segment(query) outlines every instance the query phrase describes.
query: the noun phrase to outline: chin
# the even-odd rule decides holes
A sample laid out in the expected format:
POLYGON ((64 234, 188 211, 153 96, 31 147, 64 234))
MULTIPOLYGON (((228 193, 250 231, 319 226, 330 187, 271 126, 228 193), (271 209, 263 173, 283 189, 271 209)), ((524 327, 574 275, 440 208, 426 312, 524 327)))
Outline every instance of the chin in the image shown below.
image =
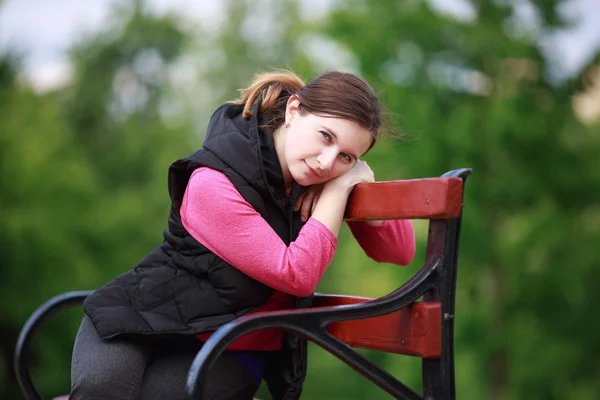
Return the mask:
POLYGON ((316 183, 313 179, 302 174, 293 174, 292 172, 292 177, 295 182, 302 186, 308 186, 312 185, 316 183))
POLYGON ((311 180, 305 177, 301 177, 297 179, 295 177, 294 180, 295 182, 302 186, 309 186, 315 183, 311 181, 311 180))

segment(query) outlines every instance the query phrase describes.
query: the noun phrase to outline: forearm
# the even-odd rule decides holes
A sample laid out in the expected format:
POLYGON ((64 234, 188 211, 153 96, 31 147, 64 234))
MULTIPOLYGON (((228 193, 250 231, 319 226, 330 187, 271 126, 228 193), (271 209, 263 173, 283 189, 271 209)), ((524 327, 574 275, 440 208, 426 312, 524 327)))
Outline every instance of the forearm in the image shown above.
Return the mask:
POLYGON ((348 199, 348 197, 355 185, 361 183, 374 182, 374 176, 372 171, 365 161, 357 160, 352 168, 347 172, 325 183, 323 190, 315 207, 312 217, 319 221, 329 229, 337 239, 343 218, 348 199))
POLYGON ((352 188, 346 188, 330 185, 325 185, 311 217, 326 226, 333 234, 337 239, 342 222, 349 194, 352 188))
POLYGON ((313 292, 334 254, 337 241, 328 228, 317 221, 309 221, 301 230, 298 238, 288 246, 268 224, 264 219, 241 195, 224 174, 207 168, 200 168, 193 173, 186 189, 180 212, 183 225, 190 235, 218 256, 245 274, 279 291, 299 296, 308 296, 313 292))
POLYGON ((385 224, 385 220, 371 220, 369 221, 364 221, 365 224, 369 226, 382 226, 385 224))

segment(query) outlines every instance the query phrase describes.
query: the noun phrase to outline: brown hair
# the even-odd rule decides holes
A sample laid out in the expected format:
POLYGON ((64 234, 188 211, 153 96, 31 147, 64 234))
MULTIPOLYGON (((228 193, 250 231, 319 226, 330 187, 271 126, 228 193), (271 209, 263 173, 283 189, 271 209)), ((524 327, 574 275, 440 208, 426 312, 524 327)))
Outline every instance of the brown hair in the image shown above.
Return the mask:
POLYGON ((386 125, 382 115, 379 99, 369 84, 362 79, 353 74, 340 72, 328 72, 318 77, 306 84, 294 73, 287 71, 279 71, 258 74, 248 88, 240 89, 241 97, 232 103, 244 105, 243 117, 250 120, 252 104, 261 96, 261 102, 258 109, 261 116, 262 125, 273 132, 285 122, 285 114, 287 102, 292 95, 296 95, 300 102, 299 111, 325 116, 333 116, 352 121, 369 131, 373 136, 372 147, 379 135, 382 125, 386 125))

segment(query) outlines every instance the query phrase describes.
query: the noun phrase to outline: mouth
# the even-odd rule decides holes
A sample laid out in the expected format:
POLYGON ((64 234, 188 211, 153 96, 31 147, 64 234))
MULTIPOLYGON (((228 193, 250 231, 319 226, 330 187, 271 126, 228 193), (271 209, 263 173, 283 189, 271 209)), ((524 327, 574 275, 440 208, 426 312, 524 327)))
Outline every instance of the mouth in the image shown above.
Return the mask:
POLYGON ((310 173, 311 174, 315 177, 316 177, 320 178, 320 174, 317 173, 314 169, 309 166, 311 165, 307 165, 309 164, 305 162, 306 166, 307 166, 308 170, 310 173))

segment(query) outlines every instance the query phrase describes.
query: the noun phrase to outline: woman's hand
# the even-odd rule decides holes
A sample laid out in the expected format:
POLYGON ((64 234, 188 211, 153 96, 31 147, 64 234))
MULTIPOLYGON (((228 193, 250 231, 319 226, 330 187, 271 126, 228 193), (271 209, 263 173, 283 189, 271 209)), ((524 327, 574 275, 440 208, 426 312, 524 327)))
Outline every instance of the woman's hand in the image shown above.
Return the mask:
POLYGON ((301 221, 306 222, 313 211, 318 201, 324 186, 324 184, 318 184, 316 185, 312 185, 306 189, 304 193, 298 198, 294 207, 294 211, 300 210, 301 214, 301 221))
POLYGON ((346 173, 326 183, 326 185, 330 185, 342 190, 346 190, 349 195, 354 186, 360 183, 367 183, 375 181, 373 172, 365 161, 357 160, 354 166, 346 173))
POLYGON ((341 185, 340 189, 346 190, 349 193, 356 184, 367 182, 374 182, 374 174, 366 162, 358 160, 350 170, 344 174, 324 184, 319 184, 310 186, 306 190, 298 199, 294 207, 294 211, 300 210, 301 214, 301 221, 306 222, 316 206, 325 184, 332 182, 333 185, 341 185))
MULTIPOLYGON (((336 182, 351 191, 354 187, 354 186, 360 183, 367 183, 375 181, 373 172, 366 162, 358 160, 352 169, 351 169, 343 175, 335 179, 340 179, 341 182, 336 182)), ((385 220, 373 220, 364 222, 368 225, 375 226, 381 226, 385 224, 385 220)), ((320 189, 319 194, 322 193, 320 189)))
POLYGON ((374 175, 367 163, 359 160, 348 172, 325 183, 318 197, 318 204, 313 201, 313 209, 312 218, 320 222, 332 232, 336 238, 338 235, 349 195, 355 185, 361 183, 374 182, 374 175))

